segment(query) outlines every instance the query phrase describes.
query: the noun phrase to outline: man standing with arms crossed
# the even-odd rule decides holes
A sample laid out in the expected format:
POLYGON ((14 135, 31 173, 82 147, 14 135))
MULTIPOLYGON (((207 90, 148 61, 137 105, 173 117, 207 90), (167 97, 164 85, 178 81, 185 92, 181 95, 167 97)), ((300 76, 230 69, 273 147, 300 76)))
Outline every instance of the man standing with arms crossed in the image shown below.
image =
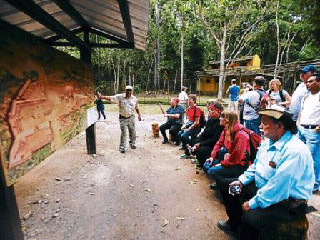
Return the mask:
POLYGON ((129 144, 132 149, 136 149, 136 143, 135 145, 136 137, 135 123, 134 112, 135 109, 138 115, 138 120, 141 121, 141 116, 138 102, 136 97, 131 94, 133 90, 132 86, 126 86, 126 92, 121 94, 117 94, 113 96, 101 96, 102 99, 108 100, 113 102, 118 103, 119 109, 119 117, 121 133, 120 143, 119 150, 121 153, 125 153, 126 149, 126 128, 128 128, 129 134, 129 144))

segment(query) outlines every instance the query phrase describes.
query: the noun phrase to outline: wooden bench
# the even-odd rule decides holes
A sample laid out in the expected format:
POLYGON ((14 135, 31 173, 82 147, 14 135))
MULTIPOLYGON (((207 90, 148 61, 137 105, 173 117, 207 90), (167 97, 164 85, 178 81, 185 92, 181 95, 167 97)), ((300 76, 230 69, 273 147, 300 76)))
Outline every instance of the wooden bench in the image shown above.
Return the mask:
POLYGON ((263 237, 260 239, 271 240, 306 240, 308 239, 308 235, 309 223, 307 217, 303 217, 303 218, 289 222, 284 222, 279 224, 277 229, 273 236, 269 235, 271 233, 267 233, 268 237, 263 237))

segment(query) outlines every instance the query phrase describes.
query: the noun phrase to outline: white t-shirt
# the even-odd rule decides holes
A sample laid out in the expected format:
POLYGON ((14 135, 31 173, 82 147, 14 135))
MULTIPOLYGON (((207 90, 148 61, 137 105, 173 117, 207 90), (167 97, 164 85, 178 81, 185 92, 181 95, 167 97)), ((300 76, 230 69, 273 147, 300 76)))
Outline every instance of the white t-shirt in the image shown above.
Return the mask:
POLYGON ((179 95, 179 99, 180 103, 185 104, 183 103, 187 103, 188 97, 187 93, 185 91, 181 91, 179 95))
POLYGON ((260 105, 260 94, 256 91, 252 90, 254 91, 249 91, 241 96, 240 98, 244 101, 244 105, 243 118, 245 120, 251 120, 259 118, 259 115, 254 108, 250 107, 252 106, 255 107, 259 105, 260 105), (250 105, 248 104, 249 102, 250 104, 250 105))
POLYGON ((300 125, 320 125, 320 90, 318 93, 314 94, 309 93, 306 97, 303 98, 301 104, 301 108, 300 125))
POLYGON ((292 96, 291 101, 290 107, 289 108, 291 113, 293 113, 293 118, 296 122, 297 118, 297 117, 300 111, 301 106, 301 102, 303 98, 303 96, 310 92, 306 89, 306 85, 302 82, 296 89, 292 96))

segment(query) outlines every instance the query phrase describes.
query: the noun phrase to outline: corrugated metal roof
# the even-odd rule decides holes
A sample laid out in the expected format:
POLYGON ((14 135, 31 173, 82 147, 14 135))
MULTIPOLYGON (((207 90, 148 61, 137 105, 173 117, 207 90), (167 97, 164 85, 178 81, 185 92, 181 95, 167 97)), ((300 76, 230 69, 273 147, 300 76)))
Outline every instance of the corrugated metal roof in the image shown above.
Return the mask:
POLYGON ((62 38, 66 38, 62 33, 55 30, 56 28, 64 30, 64 27, 71 32, 77 29, 85 29, 95 33, 94 30, 96 30, 104 36, 120 43, 128 43, 128 47, 134 47, 138 49, 145 49, 149 25, 149 0, 0 0, 0 19, 10 24, 20 28, 28 32, 45 40, 58 40, 60 35, 62 38), (47 20, 53 24, 57 24, 54 28, 47 24, 47 20), (39 9, 35 6, 29 9, 29 5, 37 4, 41 9, 39 9), (46 13, 53 17, 52 22, 49 16, 46 20, 45 18, 46 13), (37 19, 38 14, 43 18, 37 19))

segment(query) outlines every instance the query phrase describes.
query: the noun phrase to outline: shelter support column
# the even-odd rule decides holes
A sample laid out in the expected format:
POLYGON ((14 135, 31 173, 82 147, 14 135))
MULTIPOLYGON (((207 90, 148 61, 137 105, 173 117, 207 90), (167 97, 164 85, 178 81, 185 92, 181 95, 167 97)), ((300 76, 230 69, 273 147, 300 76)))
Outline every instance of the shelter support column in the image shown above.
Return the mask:
POLYGON ((14 185, 9 185, 6 175, 6 166, 4 157, 2 152, 0 148, 0 239, 15 240, 23 240, 24 236, 22 231, 20 217, 18 208, 14 191, 14 185))
MULTIPOLYGON (((96 129, 95 123, 92 123, 86 130, 86 140, 87 150, 87 154, 96 154, 96 133, 95 129, 96 129)), ((80 47, 80 59, 85 62, 91 64, 91 47, 87 48, 84 47, 80 47)), ((84 33, 84 41, 89 47, 89 31, 85 30, 84 33)))

